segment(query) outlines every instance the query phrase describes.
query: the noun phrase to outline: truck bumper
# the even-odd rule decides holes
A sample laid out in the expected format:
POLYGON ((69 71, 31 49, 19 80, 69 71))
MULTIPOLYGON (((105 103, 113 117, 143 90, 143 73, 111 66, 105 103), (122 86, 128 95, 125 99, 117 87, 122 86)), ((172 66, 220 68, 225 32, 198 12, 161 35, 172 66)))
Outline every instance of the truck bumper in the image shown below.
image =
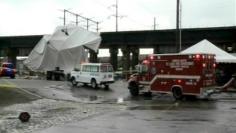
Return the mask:
POLYGON ((200 97, 204 97, 202 98, 208 97, 213 94, 215 93, 219 93, 219 90, 215 89, 218 87, 214 86, 210 86, 212 87, 204 87, 200 89, 200 97))
POLYGON ((114 83, 114 81, 101 81, 100 84, 110 84, 114 83))

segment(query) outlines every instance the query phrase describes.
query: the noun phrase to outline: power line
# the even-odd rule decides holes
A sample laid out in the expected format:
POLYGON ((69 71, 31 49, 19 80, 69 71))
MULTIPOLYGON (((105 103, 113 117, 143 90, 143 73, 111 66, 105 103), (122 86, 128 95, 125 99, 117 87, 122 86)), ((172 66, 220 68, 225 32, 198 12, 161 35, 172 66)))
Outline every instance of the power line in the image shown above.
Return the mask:
MULTIPOLYGON (((112 11, 116 12, 114 14, 107 17, 106 19, 110 19, 110 17, 114 17, 115 19, 115 30, 118 31, 119 29, 119 19, 126 17, 127 17, 127 19, 135 23, 136 24, 142 25, 143 26, 149 29, 151 29, 152 26, 150 25, 146 25, 137 21, 133 19, 130 19, 129 17, 122 15, 120 15, 119 9, 119 5, 118 0, 116 0, 116 3, 108 7, 103 3, 101 1, 97 0, 90 0, 97 4, 104 8, 105 9, 110 12, 112 11)), ((147 9, 146 7, 145 10, 147 9)))
POLYGON ((70 11, 66 9, 64 9, 63 12, 63 17, 64 15, 63 20, 63 24, 66 25, 66 13, 68 13, 75 16, 76 18, 76 22, 75 22, 77 26, 79 22, 78 19, 78 18, 82 18, 81 19, 86 21, 87 25, 86 26, 87 30, 89 30, 89 23, 91 22, 97 26, 96 30, 97 28, 97 33, 99 29, 98 26, 99 26, 99 22, 94 20, 90 18, 85 17, 81 15, 70 11))
POLYGON ((154 15, 155 13, 154 12, 149 9, 151 8, 148 8, 142 4, 139 3, 141 2, 137 0, 136 2, 135 0, 135 4, 140 7, 144 9, 144 11, 145 11, 150 14, 154 15), (141 5, 142 5, 142 6, 141 7, 141 5))

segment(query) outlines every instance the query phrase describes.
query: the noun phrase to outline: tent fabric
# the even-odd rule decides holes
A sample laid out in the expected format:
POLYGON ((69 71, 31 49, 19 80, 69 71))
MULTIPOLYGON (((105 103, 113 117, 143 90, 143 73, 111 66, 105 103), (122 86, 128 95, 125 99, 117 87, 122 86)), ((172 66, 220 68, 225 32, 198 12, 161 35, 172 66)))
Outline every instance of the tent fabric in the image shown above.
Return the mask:
POLYGON ((236 63, 236 57, 230 54, 219 48, 207 40, 205 39, 192 46, 180 52, 181 53, 206 53, 215 54, 216 56, 216 62, 219 63, 236 63))
POLYGON ((97 33, 91 32, 84 29, 80 27, 74 26, 61 26, 56 28, 55 32, 51 35, 45 35, 37 44, 31 52, 28 57, 29 58, 24 61, 24 63, 27 67, 33 71, 44 71, 53 70, 57 67, 60 67, 60 69, 64 70, 66 73, 69 72, 81 63, 87 60, 87 56, 88 54, 85 49, 84 46, 96 52, 97 52, 98 49, 101 41, 101 36, 97 33))

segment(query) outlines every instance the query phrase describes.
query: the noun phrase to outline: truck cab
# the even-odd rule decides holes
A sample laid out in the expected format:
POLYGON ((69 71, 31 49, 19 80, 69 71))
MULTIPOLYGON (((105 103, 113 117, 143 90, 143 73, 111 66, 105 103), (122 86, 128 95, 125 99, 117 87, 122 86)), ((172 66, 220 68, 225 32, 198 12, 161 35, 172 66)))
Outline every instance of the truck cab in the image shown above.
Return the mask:
POLYGON ((97 88, 98 85, 104 85, 106 89, 108 89, 110 84, 114 82, 114 74, 112 65, 109 63, 82 63, 79 68, 77 68, 71 72, 71 76, 70 80, 73 86, 75 86, 78 84, 76 83, 91 84, 92 88, 97 88))

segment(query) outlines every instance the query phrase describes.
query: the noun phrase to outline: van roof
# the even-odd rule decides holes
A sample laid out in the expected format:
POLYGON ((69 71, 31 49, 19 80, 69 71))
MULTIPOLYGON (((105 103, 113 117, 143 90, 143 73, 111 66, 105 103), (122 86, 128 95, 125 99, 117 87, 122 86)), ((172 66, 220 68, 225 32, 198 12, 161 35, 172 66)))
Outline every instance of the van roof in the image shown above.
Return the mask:
POLYGON ((83 63, 80 65, 93 65, 97 66, 104 65, 112 65, 109 63, 83 63))

